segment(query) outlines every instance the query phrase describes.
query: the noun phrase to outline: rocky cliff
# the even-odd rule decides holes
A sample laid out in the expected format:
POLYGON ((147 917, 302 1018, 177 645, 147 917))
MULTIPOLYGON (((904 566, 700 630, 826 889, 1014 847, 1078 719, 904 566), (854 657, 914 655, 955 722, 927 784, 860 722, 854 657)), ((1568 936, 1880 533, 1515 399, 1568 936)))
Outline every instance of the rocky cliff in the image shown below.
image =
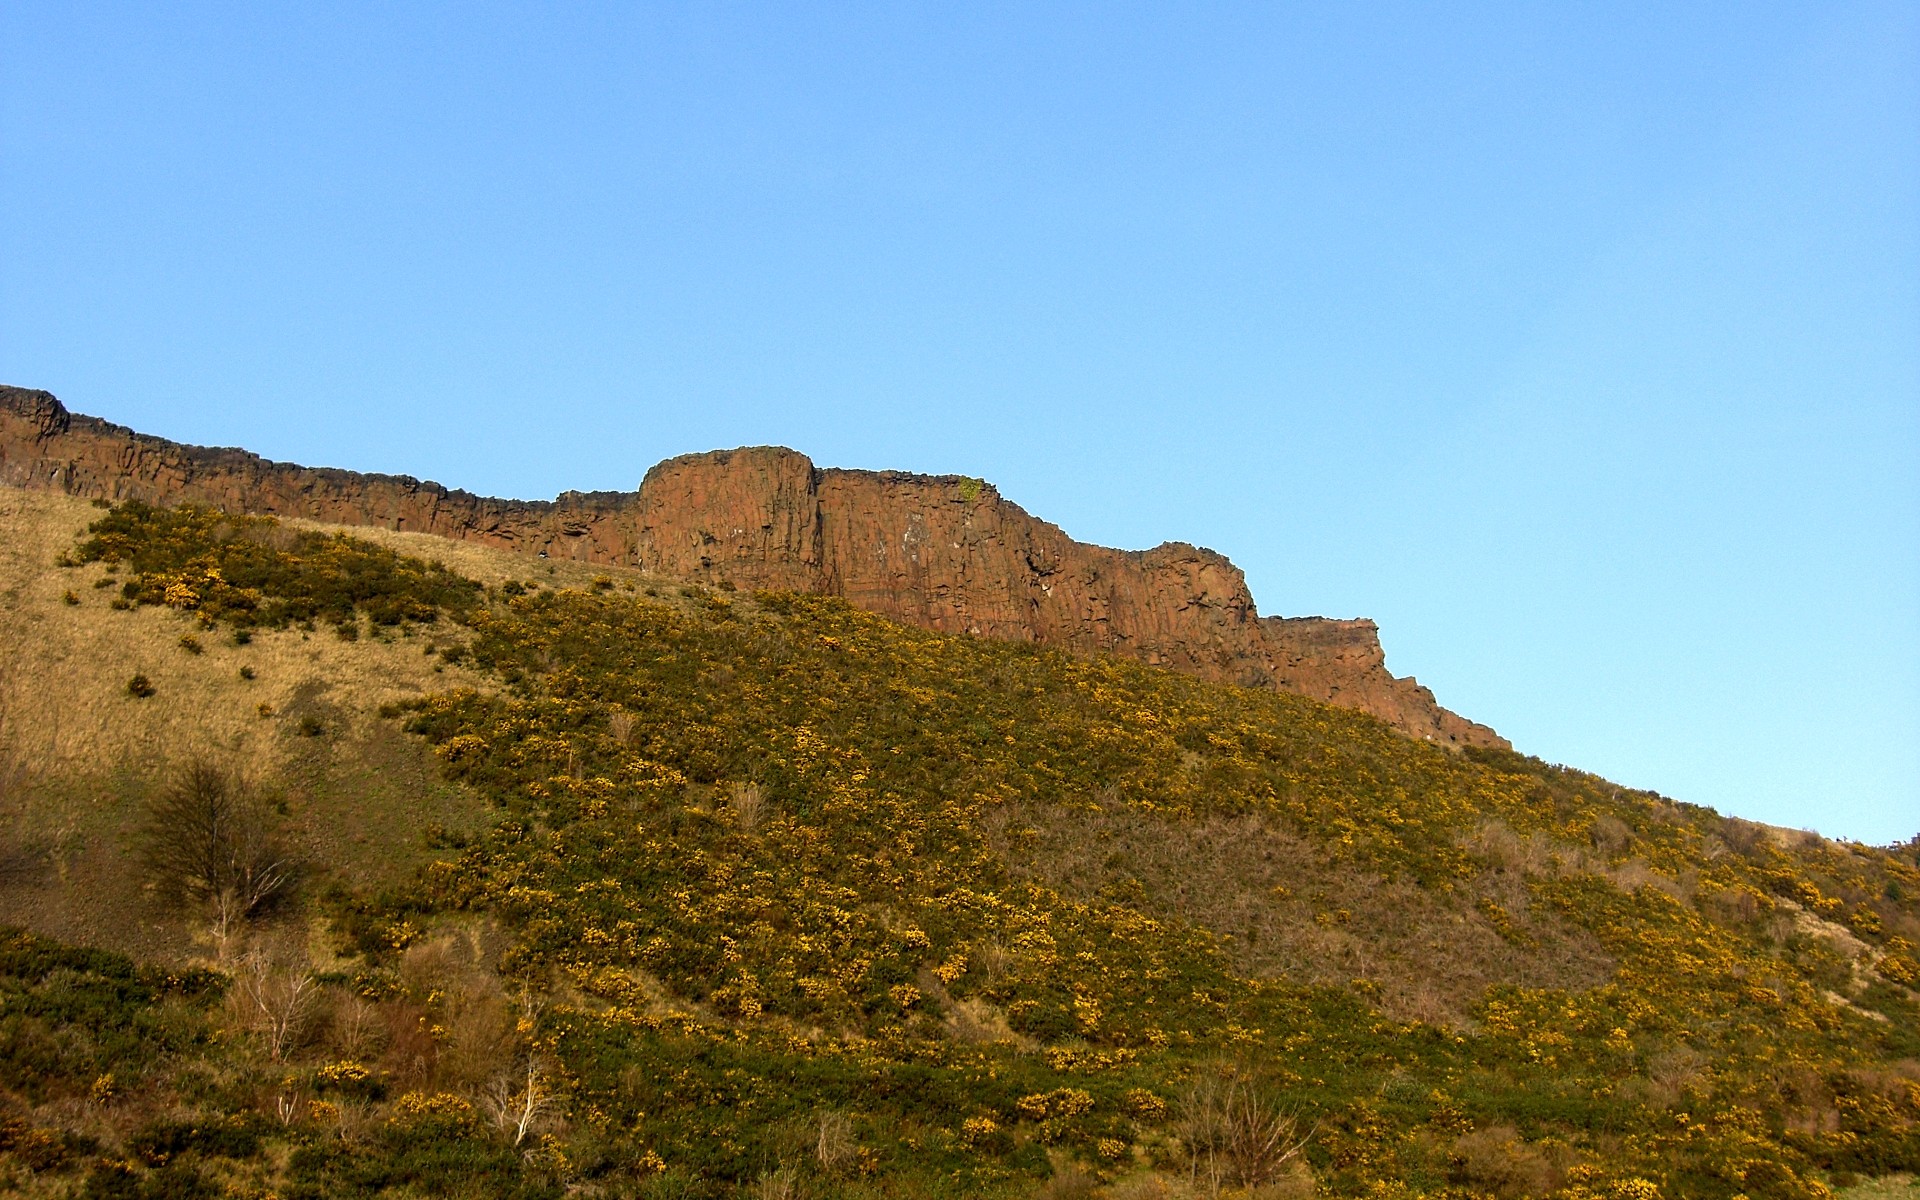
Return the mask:
POLYGON ((817 468, 804 455, 782 448, 754 448, 685 456, 657 464, 633 493, 565 493, 550 503, 492 499, 409 478, 283 465, 240 450, 185 446, 67 411, 50 393, 0 386, 0 483, 100 498, 203 503, 236 510, 424 532, 545 556, 637 567, 681 578, 840 596, 862 609, 943 631, 1120 654, 1208 678, 1287 690, 1370 712, 1411 735, 1448 745, 1507 745, 1495 732, 1446 710, 1417 681, 1389 674, 1373 621, 1259 617, 1240 570, 1214 551, 1174 542, 1141 552, 1080 544, 973 479, 817 468))

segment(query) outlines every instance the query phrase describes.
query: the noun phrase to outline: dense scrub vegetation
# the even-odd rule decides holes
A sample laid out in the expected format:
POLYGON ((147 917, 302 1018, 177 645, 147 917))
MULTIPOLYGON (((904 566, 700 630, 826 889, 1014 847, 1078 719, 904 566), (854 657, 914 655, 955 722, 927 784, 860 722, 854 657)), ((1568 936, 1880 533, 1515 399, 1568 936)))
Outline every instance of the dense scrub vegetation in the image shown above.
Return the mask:
POLYGON ((436 564, 429 564, 341 535, 295 530, 266 517, 237 516, 198 506, 166 509, 128 501, 95 522, 70 561, 104 563, 131 570, 120 597, 126 604, 165 605, 197 613, 205 627, 223 621, 239 631, 327 621, 344 636, 356 636, 362 614, 376 627, 435 621, 442 611, 461 615, 476 601, 481 588, 436 564))
POLYGON ((331 942, 326 963, 236 952, 220 974, 175 982, 18 935, 0 965, 0 1146, 16 1174, 101 1195, 194 1195, 218 1187, 280 1194, 922 1195, 1262 1194, 1796 1198, 1920 1164, 1920 875, 1911 846, 1879 850, 1783 834, 1505 752, 1444 753, 1354 713, 1294 697, 1209 684, 1144 666, 909 630, 822 598, 685 589, 666 597, 512 584, 492 592, 369 545, 206 512, 125 506, 104 517, 78 555, 126 565, 128 602, 167 603, 234 630, 316 618, 381 631, 446 616, 463 634, 444 650, 490 671, 498 688, 439 695, 393 714, 497 809, 488 832, 441 839, 440 858, 400 892, 317 898, 331 942))

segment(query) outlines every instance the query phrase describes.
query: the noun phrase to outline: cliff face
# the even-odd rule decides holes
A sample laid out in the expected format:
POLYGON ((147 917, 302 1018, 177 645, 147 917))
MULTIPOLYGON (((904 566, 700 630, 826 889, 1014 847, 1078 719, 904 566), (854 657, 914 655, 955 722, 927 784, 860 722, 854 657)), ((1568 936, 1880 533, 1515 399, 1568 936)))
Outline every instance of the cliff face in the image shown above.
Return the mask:
POLYGON ((203 503, 229 509, 424 532, 552 557, 639 567, 680 578, 840 596, 862 609, 938 630, 1120 654, 1208 678, 1286 690, 1370 712, 1413 736, 1453 745, 1507 745, 1495 732, 1440 707, 1428 689, 1388 673, 1373 621, 1259 617, 1240 570, 1218 553, 1175 542, 1142 551, 1120 551, 1076 542, 976 480, 817 468, 804 455, 782 448, 754 448, 685 456, 655 465, 635 493, 566 493, 551 502, 500 501, 404 477, 282 465, 243 451, 185 446, 70 412, 46 392, 0 386, 0 483, 114 500, 203 503))

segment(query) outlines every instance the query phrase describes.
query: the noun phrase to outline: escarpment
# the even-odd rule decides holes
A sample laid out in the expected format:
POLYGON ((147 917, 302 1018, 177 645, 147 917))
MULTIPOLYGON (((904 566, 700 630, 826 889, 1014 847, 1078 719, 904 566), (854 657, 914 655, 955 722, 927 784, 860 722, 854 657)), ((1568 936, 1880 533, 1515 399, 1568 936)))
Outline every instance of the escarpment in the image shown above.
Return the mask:
POLYGON ((1447 745, 1507 745, 1494 731, 1440 707, 1429 690, 1389 671, 1372 621, 1260 617, 1241 571, 1222 555, 1179 542, 1127 552, 1077 542, 974 479, 817 468, 806 456, 783 448, 753 448, 684 456, 655 465, 636 492, 565 493, 549 503, 494 499, 410 478, 274 463, 242 450, 189 447, 69 411, 48 392, 0 386, 0 483, 111 500, 206 504, 232 510, 423 532, 544 556, 636 567, 691 580, 833 595, 892 619, 944 631, 1118 654, 1212 679, 1290 691, 1369 712, 1410 735, 1447 745))

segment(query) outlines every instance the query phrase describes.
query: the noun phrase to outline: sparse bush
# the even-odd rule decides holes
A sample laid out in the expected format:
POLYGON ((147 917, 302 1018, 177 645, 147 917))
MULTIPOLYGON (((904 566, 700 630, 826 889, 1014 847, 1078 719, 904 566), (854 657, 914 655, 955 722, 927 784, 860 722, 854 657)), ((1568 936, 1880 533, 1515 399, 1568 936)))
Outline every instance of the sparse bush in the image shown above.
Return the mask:
POLYGON ((1314 1134, 1294 1113, 1285 1109, 1242 1068, 1224 1067, 1202 1073, 1189 1089, 1181 1105, 1179 1131, 1189 1156, 1191 1179, 1209 1195, 1219 1195, 1224 1187, 1257 1188, 1276 1183, 1292 1173, 1289 1165, 1304 1152, 1314 1134))
POLYGON ((1455 1140, 1449 1165, 1449 1177, 1453 1182, 1466 1184, 1505 1200, 1517 1200, 1544 1195, 1560 1184, 1559 1174, 1541 1150, 1523 1140, 1513 1127, 1501 1125, 1473 1131, 1455 1140))
POLYGON ((820 1169, 830 1173, 839 1171, 853 1160, 858 1148, 852 1121, 845 1114, 834 1111, 825 1111, 818 1114, 814 1124, 813 1156, 820 1169))
POLYGON ((1624 854, 1634 841, 1634 830, 1617 816, 1608 813, 1600 815, 1594 822, 1590 834, 1590 841, 1594 848, 1602 854, 1611 857, 1624 854))
POLYGON ((1034 1195, 1035 1200, 1093 1200, 1100 1195, 1099 1183, 1096 1178, 1076 1168, 1069 1166, 1053 1174, 1034 1195))
POLYGON ((728 806, 738 827, 744 832, 751 832, 758 828, 765 811, 765 800, 760 784, 753 782, 733 782, 728 789, 728 806))
POLYGON ((322 1014, 322 993, 318 982, 306 970, 274 962, 263 950, 256 949, 241 962, 229 999, 243 1026, 257 1034, 271 1061, 280 1062, 309 1038, 322 1014))
POLYGON ((148 698, 156 694, 157 688, 145 674, 136 674, 131 677, 126 687, 127 694, 135 698, 148 698))
POLYGON ((374 1058, 386 1044, 386 1029, 374 1004, 348 990, 339 989, 330 994, 331 1006, 327 1014, 326 1029, 330 1044, 339 1052, 342 1061, 356 1065, 362 1060, 374 1058))
POLYGON ((609 734, 617 744, 624 745, 629 742, 636 727, 637 719, 633 713, 623 709, 615 709, 608 715, 608 724, 609 734))

